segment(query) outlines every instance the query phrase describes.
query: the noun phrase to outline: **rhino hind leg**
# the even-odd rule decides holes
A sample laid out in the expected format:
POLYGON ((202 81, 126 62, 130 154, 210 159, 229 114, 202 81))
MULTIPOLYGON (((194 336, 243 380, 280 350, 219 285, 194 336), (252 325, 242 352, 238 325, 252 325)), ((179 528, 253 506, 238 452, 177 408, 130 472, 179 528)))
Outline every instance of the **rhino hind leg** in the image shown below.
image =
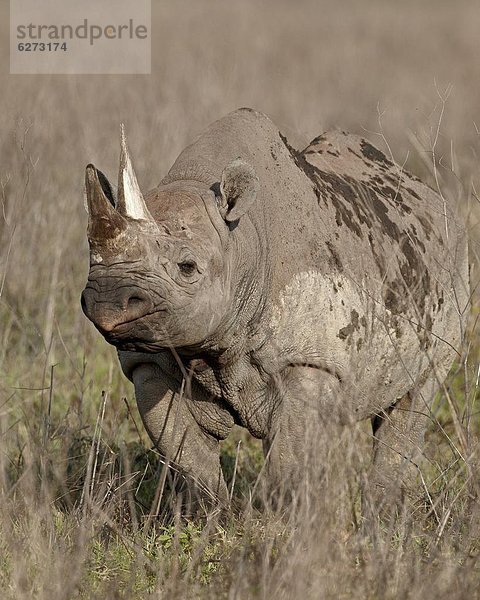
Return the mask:
POLYGON ((403 509, 412 510, 420 497, 420 467, 423 456, 424 435, 430 419, 430 408, 438 383, 435 378, 429 378, 421 389, 407 393, 391 407, 372 418, 373 442, 373 456, 363 496, 363 512, 367 519, 380 517, 387 520, 403 509))
POLYGON ((199 501, 227 501, 227 490, 221 469, 219 455, 219 439, 209 433, 197 423, 188 407, 189 398, 179 391, 175 391, 177 386, 157 364, 148 363, 138 366, 132 373, 137 403, 143 422, 152 441, 166 460, 166 463, 186 477, 188 494, 191 504, 183 508, 189 510, 196 507, 199 501))

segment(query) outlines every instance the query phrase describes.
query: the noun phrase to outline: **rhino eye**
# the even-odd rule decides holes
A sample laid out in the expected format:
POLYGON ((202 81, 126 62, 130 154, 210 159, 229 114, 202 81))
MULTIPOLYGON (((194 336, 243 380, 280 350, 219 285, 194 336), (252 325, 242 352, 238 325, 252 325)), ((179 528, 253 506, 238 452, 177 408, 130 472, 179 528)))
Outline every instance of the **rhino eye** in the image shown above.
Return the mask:
POLYGON ((194 274, 194 273, 197 269, 197 265, 195 261, 189 260, 178 263, 178 266, 181 273, 186 276, 190 276, 194 274))

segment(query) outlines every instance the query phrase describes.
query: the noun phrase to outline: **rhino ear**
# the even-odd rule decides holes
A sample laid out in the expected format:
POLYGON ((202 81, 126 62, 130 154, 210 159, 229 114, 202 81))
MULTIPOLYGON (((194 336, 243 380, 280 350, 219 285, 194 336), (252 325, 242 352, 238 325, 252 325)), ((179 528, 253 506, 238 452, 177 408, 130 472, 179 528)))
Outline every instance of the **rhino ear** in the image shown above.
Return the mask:
POLYGON ((249 210, 256 198, 259 185, 258 177, 253 167, 246 162, 238 158, 230 163, 223 171, 220 186, 222 204, 221 209, 222 215, 227 222, 236 221, 241 217, 249 210))

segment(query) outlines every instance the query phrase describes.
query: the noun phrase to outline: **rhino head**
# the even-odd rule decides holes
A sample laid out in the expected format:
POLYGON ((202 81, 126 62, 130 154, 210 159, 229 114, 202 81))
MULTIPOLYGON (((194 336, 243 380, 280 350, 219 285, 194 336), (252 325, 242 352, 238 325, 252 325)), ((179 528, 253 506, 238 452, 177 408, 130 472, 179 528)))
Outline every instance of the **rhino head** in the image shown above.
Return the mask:
POLYGON ((228 312, 232 295, 232 272, 229 254, 232 243, 232 222, 237 220, 248 210, 257 195, 258 179, 252 167, 240 160, 232 161, 223 171, 220 186, 212 186, 191 180, 177 181, 157 187, 143 197, 133 168, 122 125, 120 165, 117 198, 106 177, 91 164, 87 166, 85 182, 88 217, 88 237, 90 248, 90 268, 88 280, 82 295, 82 310, 107 340, 122 350, 136 350, 155 352, 170 347, 201 346, 207 344, 228 312))

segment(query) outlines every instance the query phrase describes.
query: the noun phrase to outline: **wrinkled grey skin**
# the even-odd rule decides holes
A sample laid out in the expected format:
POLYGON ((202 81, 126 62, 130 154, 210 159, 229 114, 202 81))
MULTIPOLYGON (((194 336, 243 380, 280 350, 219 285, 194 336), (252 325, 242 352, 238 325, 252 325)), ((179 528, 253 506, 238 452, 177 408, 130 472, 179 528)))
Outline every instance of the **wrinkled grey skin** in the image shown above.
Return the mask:
POLYGON ((375 437, 370 477, 380 497, 392 480, 398 488, 401 464, 417 462, 433 396, 459 352, 469 295, 466 236, 450 206, 430 188, 395 165, 365 139, 334 130, 317 138, 302 152, 295 152, 266 115, 242 108, 217 121, 183 151, 161 184, 141 197, 125 144, 122 151, 117 207, 108 183, 94 167, 86 168, 91 268, 83 299, 84 313, 118 350, 123 372, 134 383, 138 406, 147 431, 161 452, 220 499, 228 497, 219 462, 219 444, 237 423, 262 440, 268 457, 268 474, 273 485, 294 483, 297 466, 303 464, 311 436, 327 429, 334 437, 337 426, 370 417, 375 437), (122 173, 130 173, 128 198, 122 173))

